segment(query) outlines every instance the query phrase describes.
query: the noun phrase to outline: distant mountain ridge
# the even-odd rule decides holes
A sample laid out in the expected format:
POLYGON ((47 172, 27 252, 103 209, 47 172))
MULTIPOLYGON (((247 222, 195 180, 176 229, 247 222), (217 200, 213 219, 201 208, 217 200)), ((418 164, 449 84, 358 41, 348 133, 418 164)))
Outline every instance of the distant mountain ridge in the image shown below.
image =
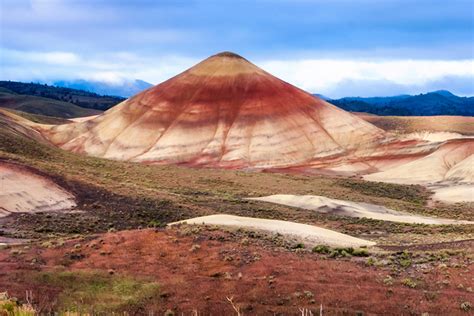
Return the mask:
POLYGON ((91 92, 103 95, 118 96, 127 98, 136 94, 148 88, 154 86, 149 83, 142 80, 137 79, 118 83, 111 83, 100 81, 91 81, 80 79, 76 80, 68 81, 63 80, 53 82, 53 85, 60 87, 70 88, 88 91, 91 92))
POLYGON ((380 115, 405 116, 417 116, 448 115, 474 116, 474 97, 459 97, 446 90, 440 90, 417 95, 402 95, 387 97, 346 97, 339 99, 327 99, 327 101, 345 110, 355 112, 365 112, 380 115))

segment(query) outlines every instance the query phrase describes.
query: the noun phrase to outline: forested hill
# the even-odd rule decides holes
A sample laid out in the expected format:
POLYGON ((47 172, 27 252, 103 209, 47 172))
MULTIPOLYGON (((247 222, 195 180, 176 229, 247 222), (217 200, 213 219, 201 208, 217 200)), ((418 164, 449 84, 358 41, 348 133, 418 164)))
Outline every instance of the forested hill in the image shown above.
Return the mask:
POLYGON ((474 97, 460 97, 453 94, 448 91, 441 90, 418 95, 402 95, 391 97, 373 97, 369 98, 357 97, 347 97, 339 99, 328 99, 329 102, 345 110, 356 112, 365 112, 380 115, 407 116, 455 115, 468 116, 474 116, 474 97))
POLYGON ((41 97, 74 104, 80 107, 104 111, 125 100, 125 98, 113 96, 104 96, 94 93, 75 89, 51 86, 50 85, 33 83, 26 83, 11 81, 0 81, 0 88, 4 88, 17 94, 41 97))

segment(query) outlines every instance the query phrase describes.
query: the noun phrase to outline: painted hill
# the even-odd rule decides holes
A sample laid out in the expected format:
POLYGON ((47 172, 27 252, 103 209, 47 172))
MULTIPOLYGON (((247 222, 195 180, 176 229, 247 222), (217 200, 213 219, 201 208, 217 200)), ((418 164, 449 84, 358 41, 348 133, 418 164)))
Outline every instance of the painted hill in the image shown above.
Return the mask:
POLYGON ((385 137, 385 132, 369 123, 303 91, 273 76, 236 54, 225 52, 210 57, 184 72, 127 100, 94 119, 88 121, 58 126, 43 132, 53 143, 67 150, 105 158, 153 163, 181 163, 189 165, 234 168, 280 168, 306 164, 326 158, 344 157, 363 148, 376 147, 385 137))
POLYGON ((357 97, 347 97, 335 100, 328 101, 348 111, 357 112, 365 112, 379 115, 412 116, 452 115, 474 116, 474 97, 460 97, 453 94, 448 91, 442 90, 412 96, 408 95, 402 95, 390 97, 371 97, 367 98, 357 97))

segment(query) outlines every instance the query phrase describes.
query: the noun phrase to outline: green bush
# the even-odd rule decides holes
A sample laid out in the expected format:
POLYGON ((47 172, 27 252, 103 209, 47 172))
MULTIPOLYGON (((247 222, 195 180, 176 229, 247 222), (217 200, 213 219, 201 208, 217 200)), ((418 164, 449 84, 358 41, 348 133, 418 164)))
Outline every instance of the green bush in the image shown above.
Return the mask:
POLYGON ((410 288, 416 288, 417 284, 415 281, 410 278, 406 278, 401 281, 401 283, 405 286, 406 286, 410 288))
POLYGON ((298 243, 296 244, 291 248, 296 249, 304 249, 305 247, 306 246, 302 243, 298 243))
POLYGON ((357 248, 359 249, 354 249, 352 253, 353 256, 366 257, 370 256, 369 255, 369 253, 368 249, 364 248, 357 248))
POLYGON ((316 253, 325 254, 329 254, 330 252, 330 247, 329 247, 325 245, 318 245, 314 247, 313 246, 312 252, 316 253))

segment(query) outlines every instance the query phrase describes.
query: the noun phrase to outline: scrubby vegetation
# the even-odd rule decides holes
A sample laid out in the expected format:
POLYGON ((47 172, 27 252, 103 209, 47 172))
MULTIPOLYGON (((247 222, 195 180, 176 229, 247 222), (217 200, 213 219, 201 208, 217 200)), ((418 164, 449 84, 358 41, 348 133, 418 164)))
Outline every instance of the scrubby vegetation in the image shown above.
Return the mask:
POLYGON ((33 281, 39 286, 49 286, 60 289, 60 293, 55 306, 51 306, 54 310, 78 312, 80 314, 88 313, 91 314, 99 314, 115 312, 138 312, 149 300, 159 298, 160 288, 158 283, 135 279, 130 277, 116 275, 111 273, 90 271, 79 272, 45 272, 35 275, 33 281))
POLYGON ((36 96, 16 94, 0 92, 0 107, 13 110, 39 115, 63 118, 69 118, 89 116, 98 114, 102 112, 93 109, 85 108, 79 106, 68 102, 36 96))
POLYGON ((330 247, 326 245, 316 245, 312 250, 312 252, 322 254, 328 254, 330 258, 331 256, 332 258, 339 257, 348 257, 352 256, 361 257, 365 257, 369 256, 369 252, 367 248, 357 248, 355 249, 351 247, 333 248, 330 247))
POLYGON ((161 226, 172 221, 215 213, 224 213, 273 219, 281 219, 314 224, 364 238, 377 239, 379 235, 390 233, 407 239, 415 236, 429 240, 435 235, 474 233, 472 225, 431 226, 386 222, 361 218, 353 218, 321 214, 316 212, 260 202, 243 200, 244 197, 269 195, 277 193, 322 195, 332 198, 378 204, 399 210, 420 213, 441 213, 445 217, 451 217, 450 209, 460 218, 472 219, 472 206, 459 204, 451 208, 428 208, 419 203, 425 199, 425 191, 416 186, 390 185, 378 189, 376 183, 367 183, 363 181, 337 179, 321 176, 290 175, 267 173, 253 173, 225 170, 193 169, 177 166, 157 166, 106 160, 74 154, 32 140, 5 129, 0 129, 0 158, 31 167, 38 172, 49 176, 76 196, 81 213, 28 214, 11 216, 8 220, 0 220, 0 226, 18 228, 4 233, 12 237, 39 237, 54 233, 65 234, 104 232, 110 229, 126 229, 161 226), (286 188, 283 193, 280 188, 286 188))
POLYGON ((37 312, 33 306, 29 302, 23 303, 19 302, 16 298, 9 297, 8 292, 0 293, 0 315, 5 316, 33 316, 37 315, 37 312))
POLYGON ((417 185, 405 185, 377 182, 372 182, 357 180, 342 179, 337 182, 342 186, 357 192, 372 196, 383 197, 405 201, 417 204, 424 204, 430 193, 423 186, 417 185))
POLYGON ((13 92, 18 95, 22 95, 40 97, 65 102, 84 108, 99 110, 103 111, 108 109, 124 100, 124 98, 112 96, 102 96, 97 94, 82 90, 52 86, 45 84, 31 83, 27 83, 11 81, 0 81, 0 92, 9 93, 13 92))

